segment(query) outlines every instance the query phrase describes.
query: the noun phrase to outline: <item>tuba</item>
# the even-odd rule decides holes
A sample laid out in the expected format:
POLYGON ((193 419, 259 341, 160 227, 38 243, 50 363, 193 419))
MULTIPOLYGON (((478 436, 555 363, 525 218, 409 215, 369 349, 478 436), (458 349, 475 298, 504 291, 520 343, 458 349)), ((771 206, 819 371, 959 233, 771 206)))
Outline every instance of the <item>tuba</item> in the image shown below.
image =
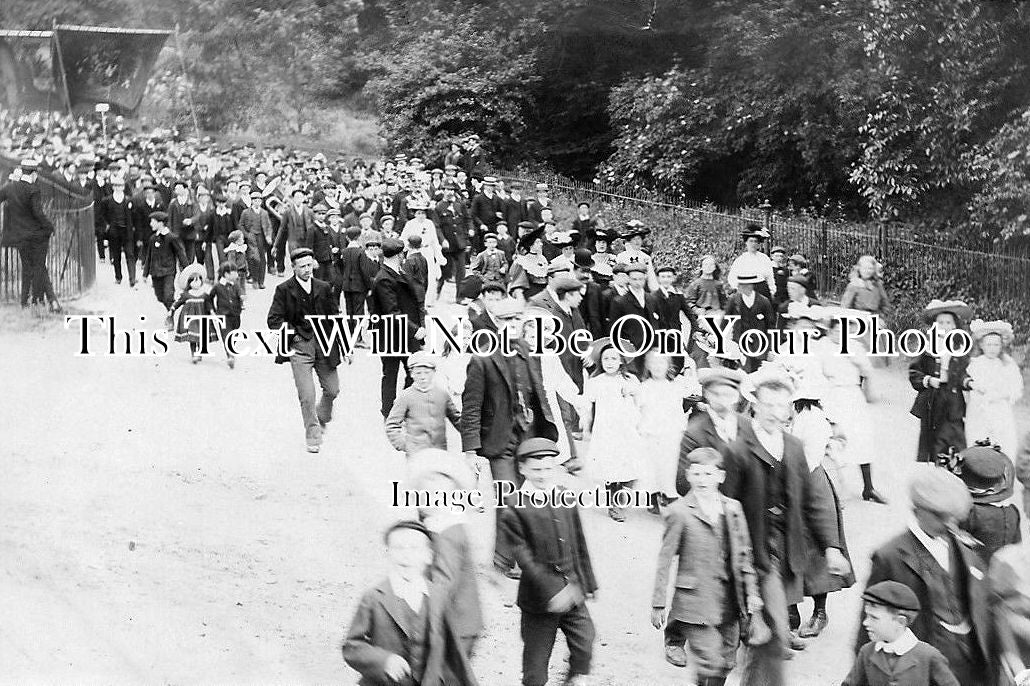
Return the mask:
POLYGON ((264 197, 263 204, 266 210, 279 221, 281 221, 285 203, 284 186, 282 182, 282 178, 277 176, 269 181, 261 192, 264 197))

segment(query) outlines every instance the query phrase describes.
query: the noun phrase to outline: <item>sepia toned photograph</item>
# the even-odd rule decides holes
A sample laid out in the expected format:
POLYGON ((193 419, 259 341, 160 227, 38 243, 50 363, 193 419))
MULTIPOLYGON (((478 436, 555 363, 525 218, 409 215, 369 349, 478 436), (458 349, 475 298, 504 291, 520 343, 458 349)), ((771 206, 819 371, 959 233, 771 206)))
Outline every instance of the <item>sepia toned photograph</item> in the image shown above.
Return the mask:
POLYGON ((0 643, 0 685, 708 686, 1030 686, 1030 2, 998 0, 3 0, 0 4, 0 643))

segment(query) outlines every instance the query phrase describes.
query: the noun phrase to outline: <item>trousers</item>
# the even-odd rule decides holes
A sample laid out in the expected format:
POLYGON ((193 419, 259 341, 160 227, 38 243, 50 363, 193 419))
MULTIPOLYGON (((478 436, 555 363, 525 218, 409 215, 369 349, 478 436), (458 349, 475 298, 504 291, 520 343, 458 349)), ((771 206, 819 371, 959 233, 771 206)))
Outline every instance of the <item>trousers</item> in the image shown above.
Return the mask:
POLYGON ((787 597, 779 561, 774 558, 770 560, 770 571, 760 577, 760 589, 765 606, 764 615, 773 635, 771 640, 760 646, 748 646, 744 652, 742 683, 751 686, 785 686, 783 662, 790 649, 790 634, 787 597))
POLYGON ((136 279, 135 262, 135 246, 131 238, 127 239, 115 235, 119 231, 112 231, 108 240, 108 248, 110 252, 111 263, 113 263, 116 281, 121 282, 123 277, 122 264, 123 253, 130 284, 135 284, 136 279))
POLYGON ((49 243, 49 237, 25 242, 18 248, 21 266, 21 295, 20 302, 22 307, 27 307, 31 293, 33 303, 44 303, 44 298, 50 302, 57 301, 46 265, 49 243))
POLYGON ((542 686, 547 683, 549 663, 559 628, 565 636, 570 653, 568 677, 589 674, 595 637, 595 628, 585 602, 563 614, 521 612, 521 635, 523 642, 523 686, 542 686))
POLYGON ((384 418, 388 416, 396 399, 397 389, 397 382, 401 365, 403 365, 405 370, 404 389, 414 383, 408 371, 408 356, 384 356, 380 358, 382 366, 381 413, 384 418))
POLYGON ((720 625, 708 625, 687 623, 669 618, 665 632, 665 644, 683 647, 686 643, 695 661, 696 669, 698 677, 724 677, 732 671, 736 664, 736 653, 739 643, 739 625, 737 621, 730 621, 720 625))
POLYGON ((161 276, 152 275, 151 279, 154 292, 159 302, 163 304, 165 308, 170 310, 174 302, 174 274, 161 276))
POLYGON ((263 287, 265 279, 267 266, 266 258, 267 252, 264 235, 260 233, 256 234, 247 234, 248 243, 247 258, 249 275, 253 278, 256 284, 259 288, 263 287))
POLYGON ((456 289, 458 288, 465 277, 465 252, 453 253, 449 252, 444 254, 445 262, 442 266, 441 275, 437 283, 437 295, 441 292, 445 282, 453 278, 456 289))
POLYGON ((322 441, 322 425, 331 421, 334 401, 340 390, 337 370, 322 353, 314 340, 304 340, 296 337, 293 342, 294 354, 289 358, 305 428, 306 439, 308 446, 319 446, 322 441), (322 392, 321 399, 316 402, 316 392, 312 372, 317 376, 322 392))

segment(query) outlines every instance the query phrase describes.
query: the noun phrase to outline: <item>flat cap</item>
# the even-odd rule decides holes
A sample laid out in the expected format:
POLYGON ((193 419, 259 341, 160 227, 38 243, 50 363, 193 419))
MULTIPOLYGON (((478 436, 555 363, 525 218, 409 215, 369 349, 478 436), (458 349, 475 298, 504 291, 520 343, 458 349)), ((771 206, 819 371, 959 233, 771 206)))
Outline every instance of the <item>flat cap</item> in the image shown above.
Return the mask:
POLYGON ((890 580, 886 580, 868 587, 862 596, 864 600, 900 610, 919 612, 921 608, 918 598, 911 588, 901 582, 890 580))
POLYGON ((567 292, 580 291, 584 288, 584 284, 578 279, 571 276, 560 276, 555 281, 552 287, 556 294, 560 296, 567 292))
POLYGON ((392 257, 401 253, 404 249, 404 244, 399 240, 395 238, 387 238, 382 243, 382 250, 384 257, 392 257))
POLYGON ((431 369, 436 369, 437 365, 435 358, 425 351, 417 351, 409 357, 409 360, 407 366, 409 369, 417 367, 423 367, 431 369))
POLYGON ((519 317, 523 311, 523 306, 521 302, 512 298, 506 298, 497 302, 491 306, 491 312, 494 317, 501 320, 513 319, 519 317))
POLYGON ((917 471, 912 478, 909 489, 910 499, 914 508, 922 509, 941 515, 949 515, 959 520, 965 519, 972 507, 972 498, 965 483, 957 476, 946 469, 930 465, 917 465, 917 471))
POLYGON ((735 388, 739 388, 745 377, 745 373, 738 369, 734 369, 723 367, 701 368, 697 371, 698 380, 702 387, 713 385, 727 385, 735 388))
POLYGON ((521 460, 532 458, 540 458, 557 456, 560 452, 556 443, 549 439, 537 437, 523 441, 518 447, 516 451, 516 459, 521 460))
POLYGON ((550 276, 561 272, 572 271, 573 267, 572 263, 563 257, 559 256, 550 261, 547 268, 547 275, 550 276))
POLYGON ((152 220, 156 220, 164 222, 168 220, 168 214, 163 211, 157 211, 149 213, 149 218, 152 220))
POLYGON ((313 257, 314 255, 313 250, 306 248, 299 248, 294 250, 290 253, 290 257, 291 261, 296 261, 304 257, 313 257))

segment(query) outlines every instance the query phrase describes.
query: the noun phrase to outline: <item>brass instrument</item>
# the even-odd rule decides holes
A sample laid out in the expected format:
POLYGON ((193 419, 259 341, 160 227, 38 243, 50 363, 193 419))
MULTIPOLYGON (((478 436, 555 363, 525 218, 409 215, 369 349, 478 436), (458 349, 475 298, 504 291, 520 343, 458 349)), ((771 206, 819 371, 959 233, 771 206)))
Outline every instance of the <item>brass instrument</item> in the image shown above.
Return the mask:
POLYGON ((284 189, 281 178, 277 176, 270 180, 261 192, 264 197, 263 204, 266 210, 278 220, 282 221, 283 207, 285 204, 284 189))

